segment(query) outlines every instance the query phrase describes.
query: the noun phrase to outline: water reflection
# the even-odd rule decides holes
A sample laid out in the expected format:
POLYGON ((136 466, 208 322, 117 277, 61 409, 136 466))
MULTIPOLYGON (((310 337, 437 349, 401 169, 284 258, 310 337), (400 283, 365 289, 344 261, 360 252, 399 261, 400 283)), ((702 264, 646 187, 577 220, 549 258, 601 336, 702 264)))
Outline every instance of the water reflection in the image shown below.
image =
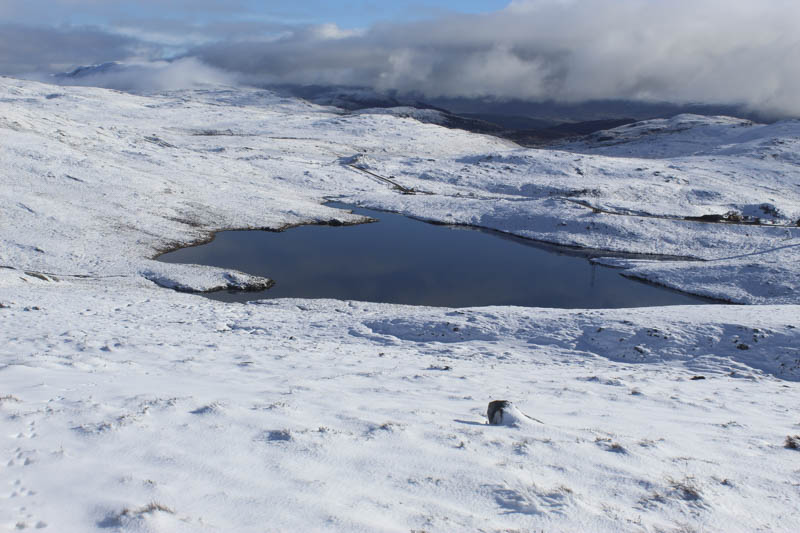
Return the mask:
POLYGON ((617 270, 593 265, 584 256, 559 251, 528 241, 495 233, 464 228, 429 224, 399 215, 358 208, 354 212, 379 219, 376 223, 342 227, 302 226, 280 233, 256 231, 223 231, 209 244, 175 251, 160 257, 163 262, 192 263, 229 268, 272 278, 277 283, 272 289, 258 293, 212 293, 208 297, 226 301, 244 301, 263 298, 295 297, 306 298, 329 298, 422 305, 459 307, 494 305, 513 305, 562 308, 604 308, 709 303, 706 300, 626 279, 617 270))

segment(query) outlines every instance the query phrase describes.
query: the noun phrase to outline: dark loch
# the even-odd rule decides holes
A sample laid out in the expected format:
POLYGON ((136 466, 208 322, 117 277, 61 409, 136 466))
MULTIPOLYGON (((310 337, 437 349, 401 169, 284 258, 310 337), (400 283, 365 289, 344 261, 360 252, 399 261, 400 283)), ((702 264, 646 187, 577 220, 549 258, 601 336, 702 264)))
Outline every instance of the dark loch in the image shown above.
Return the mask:
MULTIPOLYGON (((268 298, 327 298, 420 305, 458 307, 498 305, 563 308, 604 308, 704 304, 707 300, 625 278, 620 270, 593 265, 585 255, 494 232, 455 226, 434 225, 400 215, 353 207, 354 212, 374 218, 379 222, 350 226, 301 226, 281 232, 253 231, 221 231, 209 244, 181 249, 162 255, 158 260, 174 263, 192 263, 233 269, 274 279, 276 285, 263 292, 215 292, 206 296, 223 301, 244 301, 268 298)), ((328 204, 336 207, 349 208, 338 204, 328 204)))

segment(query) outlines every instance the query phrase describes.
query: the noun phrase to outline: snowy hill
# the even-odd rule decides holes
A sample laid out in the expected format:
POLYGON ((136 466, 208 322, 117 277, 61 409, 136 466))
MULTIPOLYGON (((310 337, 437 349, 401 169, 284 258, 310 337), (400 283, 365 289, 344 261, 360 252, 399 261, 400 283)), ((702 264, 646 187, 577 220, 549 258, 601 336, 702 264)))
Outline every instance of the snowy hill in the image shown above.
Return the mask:
POLYGON ((282 94, 299 97, 322 106, 330 106, 352 111, 369 108, 391 108, 400 107, 433 108, 416 99, 399 97, 398 95, 362 87, 334 87, 309 85, 305 86, 296 85, 274 86, 274 90, 282 94))
POLYGON ((550 150, 526 149, 503 140, 424 123, 413 113, 366 110, 354 114, 265 91, 223 87, 140 96, 92 88, 67 88, 0 77, 0 419, 4 481, 0 525, 58 531, 254 531, 275 530, 390 531, 540 530, 555 531, 793 530, 798 521, 797 402, 800 397, 800 227, 800 121, 762 125, 736 119, 686 116, 625 126, 550 150), (269 280, 218 268, 160 263, 153 258, 167 249, 208 240, 215 231, 236 228, 279 229, 306 223, 356 223, 362 217, 321 205, 330 198, 441 222, 468 224, 595 251, 598 260, 627 269, 622 272, 693 293, 750 304, 590 311, 514 308, 439 309, 328 300, 277 300, 228 305, 173 291, 265 286, 269 280), (511 427, 485 424, 488 401, 511 400, 523 413, 511 427))
POLYGON ((763 126, 735 119, 686 116, 623 127, 558 150, 530 150, 493 138, 417 122, 418 115, 438 112, 409 109, 407 113, 373 110, 350 115, 265 91, 221 89, 176 92, 144 97, 93 89, 64 88, 5 80, 1 124, 7 129, 3 165, 16 177, 3 191, 3 213, 18 226, 0 253, 2 263, 36 270, 98 275, 141 275, 208 289, 207 281, 183 279, 193 269, 170 267, 147 260, 166 248, 207 238, 210 232, 231 228, 272 227, 339 218, 350 222, 358 218, 318 205, 328 197, 439 221, 488 227, 548 242, 601 250, 691 258, 693 262, 635 262, 629 272, 683 290, 744 303, 797 303, 796 262, 800 195, 797 186, 800 121, 763 126), (430 194, 402 195, 359 168, 392 179, 401 186, 430 194), (692 280, 712 270, 718 279, 697 287, 692 280), (711 224, 701 218, 727 216, 725 224, 711 224), (106 221, 113 204, 114 231, 106 221), (189 188, 201 176, 206 186, 189 188), (121 175, 130 195, 119 190, 121 175), (255 197, 262 209, 248 208, 255 197), (225 202, 218 202, 219 191, 225 191, 225 202), (356 155, 357 165, 344 164, 356 155))
POLYGON ((745 154, 749 152, 749 146, 742 146, 749 141, 773 139, 781 135, 793 136, 797 130, 797 120, 768 125, 759 125, 747 120, 729 117, 707 117, 696 115, 677 115, 671 118, 647 120, 592 134, 582 141, 563 144, 559 148, 572 151, 623 157, 628 156, 656 158, 670 158, 711 153, 725 147, 735 148, 736 153, 745 154))

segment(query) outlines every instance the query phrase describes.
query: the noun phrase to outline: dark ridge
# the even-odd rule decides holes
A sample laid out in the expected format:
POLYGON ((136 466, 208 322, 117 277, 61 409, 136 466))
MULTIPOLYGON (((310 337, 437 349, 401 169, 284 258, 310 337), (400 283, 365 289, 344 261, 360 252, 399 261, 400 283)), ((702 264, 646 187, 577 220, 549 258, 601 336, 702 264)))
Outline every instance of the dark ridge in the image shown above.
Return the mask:
POLYGON ((277 85, 267 87, 280 94, 299 97, 320 105, 327 105, 350 111, 372 108, 409 107, 439 111, 444 117, 444 126, 507 139, 524 146, 543 146, 567 139, 577 138, 639 121, 660 118, 668 118, 685 113, 709 116, 724 115, 770 123, 771 118, 758 115, 739 106, 698 104, 676 104, 665 102, 641 102, 618 100, 603 100, 575 103, 563 103, 551 101, 533 102, 518 100, 499 100, 488 98, 427 98, 418 94, 403 95, 395 91, 378 91, 365 87, 277 85))

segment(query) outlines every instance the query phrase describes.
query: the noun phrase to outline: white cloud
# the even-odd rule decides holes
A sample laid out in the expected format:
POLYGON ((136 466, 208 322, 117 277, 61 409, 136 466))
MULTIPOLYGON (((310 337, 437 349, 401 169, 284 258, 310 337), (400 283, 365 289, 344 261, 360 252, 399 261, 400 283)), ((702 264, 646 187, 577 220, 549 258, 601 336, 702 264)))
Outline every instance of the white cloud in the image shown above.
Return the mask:
POLYGON ((342 83, 420 92, 428 96, 483 96, 571 101, 614 98, 687 102, 743 103, 762 110, 777 110, 800 115, 800 72, 795 65, 800 54, 800 35, 795 26, 800 17, 800 2, 789 0, 758 2, 746 0, 517 0, 503 11, 482 15, 454 15, 434 20, 396 25, 380 24, 362 33, 319 42, 318 33, 306 30, 267 44, 213 44, 194 51, 211 64, 269 82, 296 83, 342 83))
POLYGON ((800 17, 800 1, 788 0, 514 0, 506 9, 493 13, 474 15, 449 14, 435 19, 399 24, 379 24, 362 31, 345 30, 333 24, 297 27, 255 24, 248 27, 227 23, 214 25, 158 20, 139 32, 127 25, 124 34, 87 28, 40 30, 34 38, 22 31, 0 31, 0 72, 13 74, 35 68, 50 72, 65 65, 118 60, 161 59, 182 42, 185 53, 244 82, 354 85, 434 96, 494 97, 573 102, 596 99, 660 100, 681 103, 745 104, 759 111, 800 115, 800 72, 795 63, 800 54, 800 35, 795 26, 800 17))
POLYGON ((195 88, 204 86, 231 85, 236 83, 234 77, 215 68, 206 65, 196 58, 188 57, 174 61, 158 61, 112 65, 108 68, 90 69, 80 76, 72 77, 47 78, 48 81, 71 85, 98 86, 132 92, 164 91, 195 88))

